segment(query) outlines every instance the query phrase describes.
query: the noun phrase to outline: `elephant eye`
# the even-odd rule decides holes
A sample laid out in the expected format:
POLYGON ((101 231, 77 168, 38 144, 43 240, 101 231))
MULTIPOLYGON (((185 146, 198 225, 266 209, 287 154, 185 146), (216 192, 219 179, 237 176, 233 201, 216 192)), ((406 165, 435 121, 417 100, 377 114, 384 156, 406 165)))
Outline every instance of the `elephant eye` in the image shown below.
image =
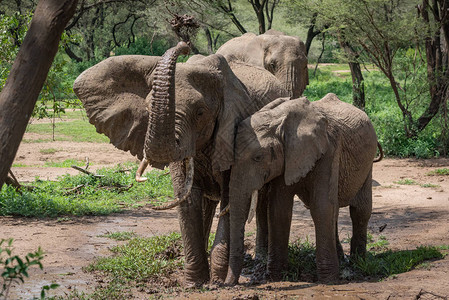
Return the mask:
POLYGON ((204 114, 205 110, 204 108, 199 108, 197 111, 197 117, 200 117, 204 114))
POLYGON ((252 157, 253 161, 258 162, 262 161, 263 157, 263 154, 259 154, 255 155, 253 158, 252 157))

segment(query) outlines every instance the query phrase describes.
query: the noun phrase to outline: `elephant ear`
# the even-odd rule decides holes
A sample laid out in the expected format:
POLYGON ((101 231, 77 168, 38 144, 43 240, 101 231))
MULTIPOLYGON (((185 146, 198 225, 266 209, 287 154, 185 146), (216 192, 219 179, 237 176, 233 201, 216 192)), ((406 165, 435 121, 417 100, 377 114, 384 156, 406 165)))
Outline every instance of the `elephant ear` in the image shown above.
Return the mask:
POLYGON ((143 145, 148 123, 148 116, 146 98, 151 89, 151 75, 160 57, 133 55, 127 55, 109 58, 86 70, 75 80, 73 90, 84 105, 90 123, 95 125, 97 132, 102 133, 109 137, 112 144, 121 150, 128 151, 139 159, 143 159, 143 145))
POLYGON ((327 132, 327 121, 323 115, 312 107, 307 99, 305 97, 293 100, 286 103, 287 107, 287 113, 280 127, 284 143, 285 162, 284 175, 285 183, 288 185, 298 182, 301 178, 305 177, 307 173, 311 171, 315 164, 328 149, 329 143, 327 132))
POLYGON ((228 170, 234 161, 234 147, 237 125, 245 118, 256 110, 255 103, 252 103, 247 89, 235 75, 229 66, 225 58, 219 54, 211 55, 206 58, 211 61, 211 65, 215 66, 220 72, 222 76, 222 106, 220 110, 215 129, 214 142, 212 156, 212 168, 215 173, 228 170))

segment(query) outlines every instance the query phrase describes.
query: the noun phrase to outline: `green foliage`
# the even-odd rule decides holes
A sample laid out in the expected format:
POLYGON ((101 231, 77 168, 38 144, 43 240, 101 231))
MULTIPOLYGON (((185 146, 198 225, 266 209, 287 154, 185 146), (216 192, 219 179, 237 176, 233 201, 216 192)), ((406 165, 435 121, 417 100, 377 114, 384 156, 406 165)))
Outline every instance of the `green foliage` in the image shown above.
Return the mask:
MULTIPOLYGON (((68 99, 73 98, 72 81, 68 80, 67 76, 68 64, 70 61, 63 53, 64 45, 70 42, 75 42, 63 33, 59 47, 59 51, 56 56, 50 69, 34 110, 32 116, 39 119, 44 118, 53 118, 65 112, 65 108, 77 103, 68 99)), ((2 14, 0 16, 0 41, 2 45, 0 52, 0 92, 3 88, 13 63, 26 34, 32 15, 31 13, 22 15, 17 12, 9 16, 2 14)))
POLYGON ((125 282, 129 280, 140 282, 146 281, 157 276, 166 276, 176 269, 183 265, 183 260, 181 259, 182 247, 181 237, 179 233, 172 233, 167 235, 144 238, 137 237, 132 239, 125 245, 113 247, 111 250, 115 255, 111 257, 100 258, 93 264, 86 268, 87 271, 102 271, 114 278, 125 282))
POLYGON ((426 184, 422 184, 419 186, 426 188, 436 188, 441 186, 439 185, 427 183, 426 184))
POLYGON ((315 245, 309 241, 308 236, 304 242, 299 239, 291 244, 289 245, 288 256, 289 266, 288 270, 284 276, 284 280, 293 281, 305 280, 314 281, 317 279, 316 272, 316 262, 315 245))
POLYGON ((150 203, 167 201, 167 197, 172 197, 173 193, 170 176, 161 176, 161 171, 153 170, 146 175, 150 179, 144 183, 136 184, 133 178, 138 165, 132 164, 130 172, 122 172, 122 166, 100 169, 97 173, 105 176, 99 178, 84 174, 73 176, 67 175, 60 177, 57 182, 37 180, 31 184, 35 188, 31 190, 25 189, 17 190, 5 184, 0 191, 0 215, 14 215, 30 217, 54 217, 72 215, 76 216, 85 215, 106 215, 114 212, 118 212, 125 208, 140 206, 149 201, 150 203))
MULTIPOLYGON (((441 251, 447 249, 448 245, 438 246, 421 246, 414 250, 392 251, 387 248, 389 243, 384 236, 380 236, 376 242, 371 235, 368 235, 367 253, 365 258, 357 257, 348 261, 341 261, 340 266, 341 276, 346 279, 355 278, 362 279, 368 277, 373 277, 379 279, 385 278, 397 274, 407 272, 426 261, 443 258, 445 255, 441 251)), ((300 239, 289 245, 289 269, 284 276, 284 280, 295 281, 303 280, 306 281, 317 281, 316 266, 315 246, 306 239, 303 243, 300 239)))
POLYGON ((63 122, 59 123, 54 127, 52 123, 32 124, 28 125, 26 132, 50 135, 54 135, 54 140, 61 141, 67 140, 77 142, 85 142, 108 143, 110 138, 102 134, 97 133, 95 127, 86 120, 75 120, 68 122, 63 122))
MULTIPOLYGON (((43 270, 43 266, 41 262, 44 257, 42 249, 39 247, 37 251, 29 253, 23 258, 13 254, 13 238, 9 239, 0 239, 0 264, 2 268, 1 278, 2 276, 2 285, 0 291, 0 296, 4 299, 8 299, 9 289, 13 283, 24 283, 24 279, 29 277, 28 270, 31 266, 36 265, 43 270)), ((46 291, 59 287, 59 284, 54 283, 52 284, 43 286, 41 290, 41 299, 45 299, 46 291)))
POLYGON ((394 183, 402 185, 416 185, 417 183, 417 182, 411 179, 410 179, 404 178, 406 179, 402 179, 394 182, 394 183))
MULTIPOLYGON (((366 98, 366 112, 373 123, 379 140, 386 155, 401 157, 410 157, 425 158, 436 157, 447 154, 447 146, 449 143, 449 138, 445 136, 441 129, 441 123, 445 117, 440 115, 434 118, 426 128, 418 134, 416 138, 408 138, 405 133, 402 113, 398 107, 391 87, 387 79, 378 71, 364 71, 366 98)), ((352 83, 351 78, 342 78, 337 76, 326 67, 319 67, 314 77, 313 71, 309 70, 310 83, 304 93, 310 100, 315 101, 320 99, 330 92, 334 93, 343 101, 352 103, 352 83)), ((337 66, 332 66, 331 70, 337 70, 337 66)), ((347 68, 345 64, 342 69, 347 68)), ((416 98, 421 99, 422 95, 416 98)))
POLYGON ((432 171, 426 174, 429 176, 448 176, 449 174, 449 169, 447 168, 443 168, 441 169, 437 169, 432 171))
POLYGON ((136 38, 136 41, 127 47, 124 46, 114 49, 115 55, 140 55, 161 56, 164 54, 166 50, 173 46, 169 44, 167 40, 161 39, 156 39, 152 41, 143 37, 139 37, 141 38, 136 38))
POLYGON ((364 276, 377 277, 385 278, 393 275, 408 272, 418 265, 427 260, 436 259, 440 259, 445 257, 437 247, 425 246, 421 246, 414 250, 406 250, 394 252, 390 250, 377 254, 375 254, 368 252, 365 258, 357 258, 354 263, 355 268, 360 271, 361 271, 364 276))
POLYGON ((104 237, 119 241, 122 241, 129 240, 137 235, 133 232, 108 232, 108 233, 98 236, 100 237, 104 237))

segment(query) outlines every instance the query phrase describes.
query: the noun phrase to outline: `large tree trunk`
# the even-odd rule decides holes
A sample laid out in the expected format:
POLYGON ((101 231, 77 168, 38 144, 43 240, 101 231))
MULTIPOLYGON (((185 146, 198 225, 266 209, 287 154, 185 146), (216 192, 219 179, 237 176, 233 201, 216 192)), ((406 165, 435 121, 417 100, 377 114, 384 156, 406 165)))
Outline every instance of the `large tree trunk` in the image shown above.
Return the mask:
POLYGON ((13 65, 6 83, 0 95, 0 189, 3 184, 14 159, 37 99, 57 51, 60 38, 65 26, 75 11, 77 0, 41 0, 38 4, 29 29, 13 65))

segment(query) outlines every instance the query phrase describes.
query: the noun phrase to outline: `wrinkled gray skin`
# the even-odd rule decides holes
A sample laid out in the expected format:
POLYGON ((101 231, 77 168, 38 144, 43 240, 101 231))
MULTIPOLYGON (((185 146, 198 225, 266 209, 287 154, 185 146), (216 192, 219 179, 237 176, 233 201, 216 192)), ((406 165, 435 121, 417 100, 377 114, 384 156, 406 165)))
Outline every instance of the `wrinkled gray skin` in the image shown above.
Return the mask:
POLYGON ((278 99, 243 121, 239 126, 236 141, 236 160, 230 174, 230 249, 229 268, 226 280, 226 284, 237 284, 242 267, 244 250, 243 249, 244 227, 249 212, 252 192, 261 189, 264 185, 268 192, 265 203, 258 202, 258 218, 268 218, 268 276, 273 280, 280 280, 282 271, 287 269, 287 252, 292 213, 293 198, 295 194, 309 207, 315 225, 317 266, 319 281, 328 281, 337 279, 339 273, 337 248, 341 248, 336 227, 339 207, 350 206, 350 214, 353 226, 353 235, 351 241, 351 254, 365 255, 367 225, 372 211, 372 165, 377 147, 377 138, 372 125, 365 113, 351 105, 341 101, 333 94, 328 94, 323 99, 311 103, 305 98, 291 100, 284 98, 278 99), (259 208, 265 204, 267 216, 259 215, 259 208))
POLYGON ((283 85, 289 92, 289 96, 296 98, 301 96, 306 87, 309 82, 308 75, 306 51, 304 43, 298 37, 288 36, 278 31, 270 30, 265 33, 260 35, 256 35, 252 33, 247 33, 239 37, 234 38, 225 43, 217 50, 217 54, 221 54, 226 58, 228 62, 235 61, 243 62, 266 69, 274 75, 283 85))
POLYGON ((228 170, 234 159, 234 141, 235 131, 238 123, 271 101, 281 96, 287 96, 287 92, 273 75, 266 70, 245 64, 233 63, 233 71, 222 55, 196 57, 186 63, 175 63, 177 56, 187 51, 185 43, 181 42, 178 46, 167 51, 163 57, 135 56, 121 56, 109 58, 82 73, 74 83, 74 91, 84 104, 90 122, 96 126, 98 132, 106 134, 114 145, 120 149, 127 151, 141 159, 145 156, 153 166, 162 166, 169 163, 175 194, 179 197, 184 189, 186 167, 184 162, 186 158, 193 157, 195 165, 192 193, 177 207, 185 254, 185 285, 202 284, 212 278, 223 281, 227 271, 228 248, 226 242, 229 238, 229 216, 220 219, 214 247, 211 256, 212 272, 210 276, 206 248, 212 221, 218 201, 227 204, 228 170))

